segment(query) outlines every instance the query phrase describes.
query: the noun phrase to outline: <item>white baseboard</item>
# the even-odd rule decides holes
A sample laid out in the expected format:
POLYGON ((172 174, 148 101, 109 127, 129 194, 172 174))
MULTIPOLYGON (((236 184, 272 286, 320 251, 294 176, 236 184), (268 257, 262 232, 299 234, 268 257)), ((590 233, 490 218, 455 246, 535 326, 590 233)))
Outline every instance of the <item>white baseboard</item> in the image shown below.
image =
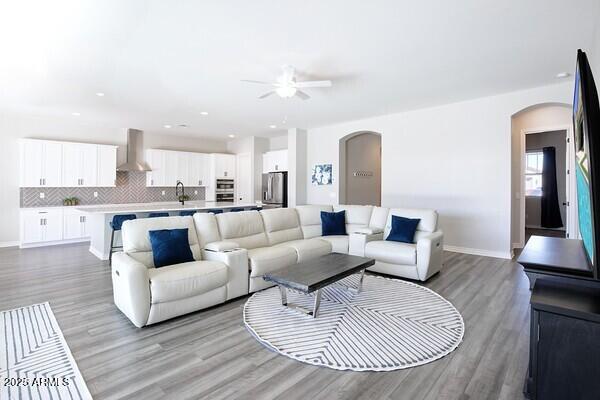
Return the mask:
POLYGON ((109 258, 110 257, 106 256, 100 251, 90 245, 89 250, 92 254, 101 260, 108 260, 109 258))
POLYGON ((18 241, 7 241, 5 242, 0 242, 0 248, 9 247, 19 246, 20 242, 18 241))
POLYGON ((20 248, 33 248, 40 247, 53 246, 67 244, 71 244, 84 242, 88 242, 91 240, 88 238, 83 238, 79 239, 74 239, 55 241, 46 242, 30 243, 20 244, 20 248))
POLYGON ((444 245, 444 250, 446 251, 467 254, 505 259, 512 259, 513 255, 511 251, 506 252, 494 251, 487 250, 463 247, 458 246, 444 245))

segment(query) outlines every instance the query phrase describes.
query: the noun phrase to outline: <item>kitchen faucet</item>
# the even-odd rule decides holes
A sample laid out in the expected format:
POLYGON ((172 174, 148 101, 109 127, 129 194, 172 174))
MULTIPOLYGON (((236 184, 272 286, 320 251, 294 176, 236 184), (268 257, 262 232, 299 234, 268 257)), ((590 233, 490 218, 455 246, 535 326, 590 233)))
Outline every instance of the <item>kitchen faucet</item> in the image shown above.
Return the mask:
POLYGON ((176 188, 176 196, 183 206, 185 203, 185 190, 184 185, 181 181, 177 181, 176 188), (181 194, 179 194, 179 188, 181 185, 181 194))

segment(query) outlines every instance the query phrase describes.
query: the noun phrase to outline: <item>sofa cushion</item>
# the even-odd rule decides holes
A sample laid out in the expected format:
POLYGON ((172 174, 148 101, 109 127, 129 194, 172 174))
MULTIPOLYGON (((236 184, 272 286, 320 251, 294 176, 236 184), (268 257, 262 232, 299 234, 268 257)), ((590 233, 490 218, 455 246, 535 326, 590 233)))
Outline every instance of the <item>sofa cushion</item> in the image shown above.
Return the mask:
POLYGON ((298 259, 297 262, 301 262, 324 255, 326 255, 332 252, 332 246, 330 242, 316 238, 304 239, 280 243, 276 245, 276 247, 283 246, 292 248, 296 251, 298 259))
POLYGON ((201 255, 200 246, 192 217, 188 216, 172 216, 174 217, 152 218, 147 218, 125 221, 122 227, 122 233, 123 251, 136 260, 150 268, 154 268, 153 254, 148 232, 152 230, 171 229, 177 229, 188 228, 188 241, 195 260, 201 260, 201 255))
POLYGON ((338 235, 334 236, 323 236, 319 238, 328 242, 332 245, 332 252, 335 252, 347 254, 349 250, 349 235, 338 235))
POLYGON ((346 224, 345 211, 335 212, 327 212, 321 211, 322 231, 322 236, 346 235, 346 224))
POLYGON ((369 228, 378 231, 383 232, 385 228, 387 221, 389 212, 389 208, 384 207, 380 207, 374 206, 372 212, 371 217, 369 223, 369 228))
POLYGON ((205 293, 222 286, 226 285, 228 281, 228 271, 227 267, 224 263, 215 261, 197 261, 173 265, 155 269, 150 269, 148 272, 150 281, 151 293, 151 303, 154 304, 183 299, 205 293))
POLYGON ((386 238, 387 241, 391 241, 407 243, 414 243, 415 232, 420 221, 420 219, 414 219, 406 218, 395 215, 392 215, 392 221, 391 230, 389 234, 386 238))
POLYGON ((221 240, 226 241, 232 241, 238 243, 241 248, 250 249, 268 246, 268 240, 266 235, 262 218, 258 211, 243 211, 241 212, 229 212, 216 215, 217 222, 221 236, 221 240))
POLYGON ((412 244, 388 241, 371 241, 366 244, 365 249, 365 257, 372 258, 382 262, 401 265, 416 265, 416 245, 412 244))
POLYGON ((198 236, 198 240, 201 248, 205 247, 207 243, 216 242, 220 241, 221 239, 217 222, 215 214, 210 213, 206 212, 196 212, 193 216, 194 225, 198 236))
POLYGON ((152 248, 153 257, 153 261, 156 268, 194 261, 193 255, 189 247, 188 234, 188 228, 181 228, 179 229, 166 229, 149 231, 149 236, 152 248))
POLYGON ((329 212, 333 212, 333 206, 329 205, 301 205, 296 207, 304 239, 307 239, 322 236, 321 211, 329 212))
POLYGON ((287 241, 303 239, 297 212, 292 208, 278 208, 276 209, 270 209, 261 211, 260 213, 263 219, 266 233, 270 246, 287 241))
POLYGON ((248 254, 250 269, 251 270, 250 275, 252 277, 262 276, 266 273, 276 271, 285 267, 293 265, 297 263, 297 254, 295 249, 291 247, 281 246, 275 246, 271 247, 265 247, 248 250, 248 254))
POLYGON ((337 205, 333 207, 335 212, 344 211, 346 212, 346 231, 349 233, 354 232, 355 229, 358 228, 368 227, 371 217, 373 206, 357 205, 337 205))

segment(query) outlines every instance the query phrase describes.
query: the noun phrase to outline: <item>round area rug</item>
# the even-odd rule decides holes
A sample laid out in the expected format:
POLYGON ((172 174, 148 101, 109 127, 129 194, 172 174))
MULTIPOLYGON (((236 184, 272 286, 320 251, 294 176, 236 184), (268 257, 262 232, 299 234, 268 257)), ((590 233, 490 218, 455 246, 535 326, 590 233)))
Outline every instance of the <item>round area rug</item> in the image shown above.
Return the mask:
MULTIPOLYGON (((358 294, 352 293, 338 284, 334 284, 322 289, 320 310, 317 319, 282 305, 279 289, 275 287, 254 294, 244 306, 244 321, 247 328, 262 344, 283 355, 305 363, 341 370, 366 371, 389 371, 408 368, 425 364, 441 358, 456 349, 461 342, 464 334, 464 323, 460 314, 448 301, 429 289, 409 282, 365 274, 362 291, 358 294)), ((314 297, 288 290, 287 301, 312 310, 314 297)), ((344 285, 354 287, 358 284, 358 275, 352 275, 339 282, 344 285)))

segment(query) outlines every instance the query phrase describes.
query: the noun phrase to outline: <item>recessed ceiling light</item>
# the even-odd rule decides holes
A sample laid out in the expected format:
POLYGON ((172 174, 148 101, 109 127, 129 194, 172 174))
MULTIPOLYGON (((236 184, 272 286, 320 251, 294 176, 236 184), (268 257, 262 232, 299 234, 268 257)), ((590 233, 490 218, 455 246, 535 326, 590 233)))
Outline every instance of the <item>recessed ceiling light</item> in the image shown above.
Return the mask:
POLYGON ((274 129, 278 127, 275 125, 269 125, 269 128, 274 129))
POLYGON ((200 112, 200 114, 204 116, 208 115, 208 112, 204 111, 200 112))
POLYGON ((169 129, 173 126, 169 124, 165 124, 164 127, 164 128, 169 129))
POLYGON ((82 115, 78 112, 72 112, 72 115, 75 116, 79 116, 82 115))
POLYGON ((233 134, 229 134, 228 137, 231 138, 235 138, 235 135, 233 134))
POLYGON ((569 76, 571 75, 567 72, 561 72, 556 75, 556 78, 565 78, 569 76))
POLYGON ((100 97, 102 97, 106 94, 102 92, 101 92, 97 92, 96 95, 100 97))

